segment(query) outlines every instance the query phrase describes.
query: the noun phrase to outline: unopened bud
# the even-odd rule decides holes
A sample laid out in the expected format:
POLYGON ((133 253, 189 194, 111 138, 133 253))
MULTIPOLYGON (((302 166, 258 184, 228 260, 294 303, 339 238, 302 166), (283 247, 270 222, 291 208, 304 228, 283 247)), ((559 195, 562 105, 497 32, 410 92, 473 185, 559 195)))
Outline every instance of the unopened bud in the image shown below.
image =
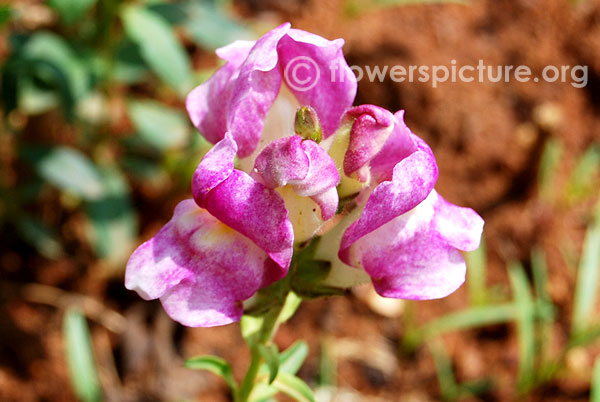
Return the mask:
POLYGON ((322 137, 322 132, 318 117, 314 109, 310 106, 301 106, 298 110, 295 117, 295 132, 304 138, 312 140, 320 144, 322 137))

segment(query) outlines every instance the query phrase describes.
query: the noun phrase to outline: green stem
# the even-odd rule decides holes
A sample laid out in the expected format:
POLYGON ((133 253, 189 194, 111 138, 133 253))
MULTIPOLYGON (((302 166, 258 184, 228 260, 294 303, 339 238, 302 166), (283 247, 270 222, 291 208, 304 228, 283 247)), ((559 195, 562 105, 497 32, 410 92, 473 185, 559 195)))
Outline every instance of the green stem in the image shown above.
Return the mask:
POLYGON ((259 345, 265 345, 271 342, 279 324, 280 316, 284 308, 286 297, 284 297, 283 302, 279 303, 264 315, 262 325, 256 341, 251 347, 251 359, 250 364, 235 399, 236 402, 247 402, 250 395, 256 383, 256 379, 263 361, 263 359, 259 350, 259 345))

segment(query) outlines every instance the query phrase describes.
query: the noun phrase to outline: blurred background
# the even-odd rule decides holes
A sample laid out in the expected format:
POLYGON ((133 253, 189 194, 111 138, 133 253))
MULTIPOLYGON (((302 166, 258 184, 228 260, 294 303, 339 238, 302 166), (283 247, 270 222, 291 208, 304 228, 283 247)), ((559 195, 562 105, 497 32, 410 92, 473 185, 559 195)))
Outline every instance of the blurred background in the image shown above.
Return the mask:
POLYGON ((373 103, 394 111, 405 108, 408 126, 432 146, 441 170, 437 190, 451 202, 474 208, 486 219, 483 248, 468 255, 468 281, 456 294, 439 301, 413 302, 383 300, 363 286, 346 296, 306 302, 275 338, 281 350, 304 337, 311 350, 299 375, 316 390, 318 401, 587 401, 600 401, 600 318, 598 302, 600 255, 600 0, 479 0, 458 2, 403 0, 146 0, 21 0, 0 3, 1 124, 0 139, 0 401, 229 401, 226 383, 212 374, 183 368, 184 359, 208 352, 230 361, 237 377, 243 376, 249 357, 237 325, 206 329, 187 329, 169 320, 157 301, 145 302, 122 286, 125 261, 135 246, 152 236, 170 217, 177 202, 190 196, 190 176, 209 146, 188 122, 183 103, 186 93, 220 66, 213 50, 236 39, 254 39, 284 21, 330 39, 345 38, 344 53, 351 66, 476 64, 481 59, 488 65, 528 65, 537 76, 545 66, 588 65, 588 85, 579 89, 567 82, 440 83, 436 89, 428 82, 360 81, 356 104, 373 103))

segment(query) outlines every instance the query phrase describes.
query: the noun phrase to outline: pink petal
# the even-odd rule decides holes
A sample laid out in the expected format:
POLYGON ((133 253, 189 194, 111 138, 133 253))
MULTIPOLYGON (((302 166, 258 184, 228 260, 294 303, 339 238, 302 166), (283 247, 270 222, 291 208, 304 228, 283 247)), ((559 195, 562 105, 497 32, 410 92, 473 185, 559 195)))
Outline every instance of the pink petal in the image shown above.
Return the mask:
MULTIPOLYGON (((349 145, 344 157, 344 173, 349 176, 356 172, 369 163, 380 151, 388 139, 394 128, 396 122, 394 116, 388 111, 382 108, 371 105, 361 105, 350 109, 346 113, 345 118, 354 120, 350 133, 349 145)), ((398 162, 401 158, 395 160, 398 162)))
POLYGON ((438 176, 438 169, 431 149, 415 135, 414 139, 419 149, 396 164, 394 168, 392 181, 385 181, 378 185, 369 197, 360 218, 347 229, 342 239, 339 255, 343 262, 348 262, 348 248, 357 240, 397 217, 409 211, 423 201, 433 189, 438 176))
POLYGON ((399 111, 394 115, 395 123, 393 131, 378 154, 374 156, 370 163, 370 170, 373 181, 379 182, 391 180, 394 168, 397 163, 420 148, 428 147, 422 140, 412 133, 403 120, 404 111, 399 111), (421 143, 420 147, 417 143, 421 143))
POLYGON ((310 165, 310 159, 302 147, 303 137, 296 135, 275 140, 264 148, 256 158, 252 175, 256 179, 270 188, 282 187, 286 185, 291 181, 296 181, 303 180, 308 173, 310 165))
POLYGON ((209 142, 216 143, 229 131, 239 146, 239 157, 246 157, 252 153, 260 138, 265 118, 279 91, 281 83, 281 77, 278 67, 277 44, 289 29, 290 25, 286 23, 274 29, 256 41, 244 58, 244 53, 252 42, 236 42, 235 47, 220 48, 219 56, 223 56, 229 61, 207 81, 192 91, 188 97, 186 106, 193 123, 209 142))
POLYGON ((466 266, 459 252, 435 231, 438 198, 437 193, 432 192, 431 196, 409 212, 394 219, 353 243, 349 251, 350 262, 352 266, 361 267, 371 276, 376 291, 383 296, 407 299, 431 299, 444 297, 456 290, 465 280, 466 266))
POLYGON ((286 84, 291 90, 302 105, 310 105, 315 109, 318 115, 326 138, 335 132, 339 125, 343 114, 352 104, 356 95, 357 85, 356 77, 346 62, 341 49, 344 43, 342 39, 330 41, 316 35, 300 30, 290 29, 287 35, 283 37, 278 46, 278 50, 280 57, 280 64, 286 84), (304 63, 307 68, 299 68, 298 72, 305 75, 297 78, 303 82, 296 82, 292 73, 294 69, 294 63, 304 63), (302 83, 307 80, 306 84, 302 83))
POLYGON ((324 149, 312 140, 305 140, 298 135, 277 139, 263 149, 256 159, 252 175, 257 181, 263 183, 270 188, 284 187, 289 184, 298 195, 310 197, 321 207, 322 217, 326 220, 334 215, 338 204, 337 190, 333 195, 332 188, 334 191, 340 179, 335 163, 324 149))
POLYGON ((193 200, 183 200, 176 208, 173 218, 161 229, 157 235, 139 247, 134 253, 128 262, 125 281, 127 288, 136 291, 144 298, 149 299, 160 298, 168 314, 174 319, 187 326, 204 326, 223 325, 239 319, 243 312, 240 302, 250 297, 260 288, 271 282, 278 273, 268 255, 252 241, 248 238, 226 226, 207 211, 198 207, 193 200))
POLYGON ((437 193, 437 200, 435 206, 436 210, 435 215, 434 228, 435 232, 451 246, 464 251, 471 251, 475 250, 479 247, 484 224, 483 219, 472 209, 457 206, 448 202, 437 193))
POLYGON ((291 224, 288 219, 283 199, 273 190, 256 181, 246 173, 233 168, 233 163, 236 152, 236 144, 231 135, 226 134, 225 138, 215 145, 205 156, 196 169, 192 181, 192 192, 198 205, 208 210, 211 214, 224 223, 252 240, 267 253, 276 262, 281 270, 275 279, 279 279, 287 273, 293 250, 293 232, 291 224))

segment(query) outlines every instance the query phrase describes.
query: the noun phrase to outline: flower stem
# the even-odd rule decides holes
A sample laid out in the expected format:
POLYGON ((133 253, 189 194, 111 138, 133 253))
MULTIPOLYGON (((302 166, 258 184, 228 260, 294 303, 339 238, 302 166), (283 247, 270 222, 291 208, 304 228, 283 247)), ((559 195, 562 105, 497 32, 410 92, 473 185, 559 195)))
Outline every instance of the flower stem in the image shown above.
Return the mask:
POLYGON ((251 352, 251 361, 245 376, 235 398, 235 402, 247 402, 250 395, 256 384, 256 379, 263 361, 263 357, 259 351, 259 345, 265 345, 271 342, 274 335, 280 322, 281 314, 284 310, 287 294, 281 303, 278 303, 265 314, 258 334, 255 342, 250 346, 251 352))

